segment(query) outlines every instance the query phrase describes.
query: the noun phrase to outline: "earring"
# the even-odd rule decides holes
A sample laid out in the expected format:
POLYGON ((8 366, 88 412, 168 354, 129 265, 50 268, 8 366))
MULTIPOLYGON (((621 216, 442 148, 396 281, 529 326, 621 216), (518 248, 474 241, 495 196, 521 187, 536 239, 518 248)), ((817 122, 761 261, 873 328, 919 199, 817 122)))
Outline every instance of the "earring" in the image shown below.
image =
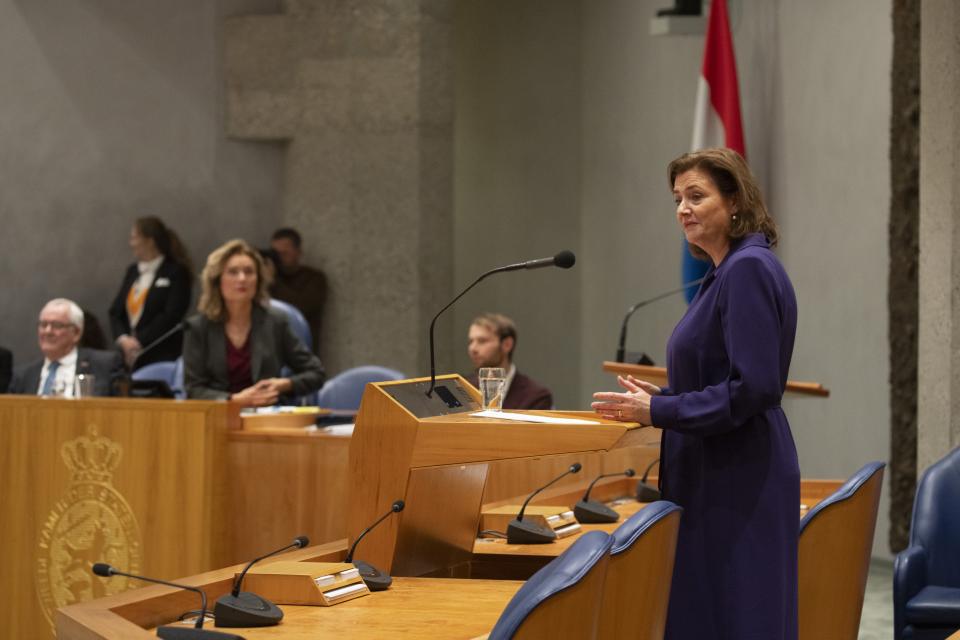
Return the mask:
POLYGON ((736 221, 738 218, 737 214, 733 214, 731 217, 732 222, 733 221, 736 221))

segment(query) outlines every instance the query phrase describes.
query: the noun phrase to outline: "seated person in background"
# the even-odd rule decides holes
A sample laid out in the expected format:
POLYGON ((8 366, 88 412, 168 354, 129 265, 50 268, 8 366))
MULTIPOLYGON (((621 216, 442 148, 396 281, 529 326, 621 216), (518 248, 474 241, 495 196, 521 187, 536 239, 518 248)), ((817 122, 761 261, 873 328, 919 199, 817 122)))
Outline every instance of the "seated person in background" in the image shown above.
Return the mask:
POLYGON ((60 395, 71 398, 74 394, 76 374, 92 374, 95 380, 94 395, 101 396, 111 395, 113 379, 122 373, 122 360, 119 352, 77 348, 83 331, 84 317, 81 308, 72 301, 61 298, 49 301, 41 311, 38 324, 38 343, 44 357, 17 369, 8 393, 32 395, 60 395))
POLYGON ((153 362, 175 360, 181 355, 182 337, 179 333, 171 335, 139 357, 140 351, 160 338, 183 320, 189 308, 192 288, 192 264, 177 234, 155 216, 137 218, 130 232, 129 245, 136 262, 128 267, 119 290, 109 310, 111 328, 117 344, 122 350, 128 368, 135 369, 153 362))
POLYGON ((6 393, 12 376, 13 357, 10 351, 0 346, 0 393, 6 393))
POLYGON ((293 332, 284 313, 269 307, 267 291, 269 283, 260 253, 241 240, 231 240, 211 253, 201 276, 202 291, 198 306, 199 313, 186 320, 184 343, 184 381, 188 397, 196 399, 229 399, 247 406, 265 406, 275 404, 281 396, 303 395, 319 389, 326 378, 321 361, 305 347, 293 332), (284 365, 293 372, 289 377, 280 377, 284 365))
MULTIPOLYGON (((484 367, 498 367, 506 369, 506 393, 503 404, 503 409, 549 409, 553 406, 552 392, 527 376, 517 371, 512 359, 517 344, 517 332, 513 320, 501 314, 485 313, 473 319, 468 334, 468 353, 473 363, 478 369, 484 367)), ((475 373, 469 381, 477 387, 477 376, 475 373)))
POLYGON ((326 280, 324 274, 320 271, 300 263, 302 241, 299 232, 291 228, 281 228, 274 232, 271 242, 271 248, 276 252, 276 278, 270 290, 273 297, 291 304, 301 311, 310 327, 314 345, 314 352, 319 353, 321 321, 326 295, 326 280))

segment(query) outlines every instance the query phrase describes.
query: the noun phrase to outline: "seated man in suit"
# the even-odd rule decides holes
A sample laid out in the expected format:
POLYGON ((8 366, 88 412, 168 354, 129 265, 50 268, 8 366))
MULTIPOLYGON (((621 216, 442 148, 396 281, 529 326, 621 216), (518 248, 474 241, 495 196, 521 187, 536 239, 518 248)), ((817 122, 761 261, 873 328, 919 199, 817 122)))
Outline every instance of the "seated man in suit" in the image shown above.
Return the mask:
POLYGON ((32 395, 59 395, 73 398, 76 374, 92 374, 94 378, 94 395, 101 396, 111 395, 112 379, 122 371, 122 360, 119 352, 77 348, 83 331, 84 318, 83 312, 77 304, 67 299, 60 298, 49 301, 41 311, 38 324, 38 343, 44 357, 16 369, 9 389, 10 393, 32 395))
MULTIPOLYGON (((503 314, 485 313, 475 318, 471 323, 468 334, 468 353, 473 363, 478 369, 484 367, 500 367, 506 369, 506 393, 503 404, 503 409, 550 409, 553 404, 551 391, 518 371, 513 363, 513 356, 517 342, 517 332, 514 322, 503 314)), ((471 383, 477 386, 477 374, 471 376, 471 383)))

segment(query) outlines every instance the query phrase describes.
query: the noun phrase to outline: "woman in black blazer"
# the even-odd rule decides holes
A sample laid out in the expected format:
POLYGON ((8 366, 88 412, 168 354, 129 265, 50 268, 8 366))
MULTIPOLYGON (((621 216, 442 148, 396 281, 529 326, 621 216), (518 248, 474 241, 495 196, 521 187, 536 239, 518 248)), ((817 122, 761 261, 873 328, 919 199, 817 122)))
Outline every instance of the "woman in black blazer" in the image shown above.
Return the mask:
POLYGON ((115 341, 122 351, 128 368, 136 369, 152 362, 176 360, 181 355, 182 339, 180 333, 174 333, 139 357, 142 350, 178 325, 185 316, 190 304, 192 287, 192 265, 178 236, 157 217, 149 216, 136 220, 131 230, 129 244, 137 261, 128 267, 119 291, 109 310, 110 322, 115 341))
POLYGON ((227 399, 249 406, 275 405, 280 397, 304 395, 320 388, 325 380, 324 369, 319 359, 295 336, 283 312, 270 308, 268 295, 269 279, 259 253, 242 240, 232 240, 215 250, 209 257, 201 277, 202 291, 198 307, 200 313, 187 319, 184 343, 184 381, 188 397, 199 399, 227 399), (291 371, 286 377, 280 372, 284 366, 291 371))

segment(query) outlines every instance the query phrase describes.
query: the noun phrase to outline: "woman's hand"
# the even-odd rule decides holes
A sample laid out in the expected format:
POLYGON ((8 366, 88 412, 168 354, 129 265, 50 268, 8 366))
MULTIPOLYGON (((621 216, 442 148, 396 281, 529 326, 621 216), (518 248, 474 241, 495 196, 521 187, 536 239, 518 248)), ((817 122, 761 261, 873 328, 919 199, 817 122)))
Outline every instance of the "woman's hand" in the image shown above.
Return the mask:
POLYGON ((127 367, 132 368, 134 363, 142 348, 140 342, 134 337, 124 334, 117 339, 117 343, 123 353, 123 357, 127 367))
POLYGON ((595 401, 591 405, 594 410, 602 416, 608 419, 645 424, 651 424, 650 407, 650 400, 653 395, 659 395, 662 389, 648 382, 642 381, 631 376, 623 377, 618 375, 618 384, 625 389, 626 393, 608 392, 598 392, 594 394, 595 401))
POLYGON ((231 395, 230 400, 241 404, 244 406, 268 406, 276 404, 279 395, 271 381, 274 379, 266 379, 260 381, 249 387, 231 395))

